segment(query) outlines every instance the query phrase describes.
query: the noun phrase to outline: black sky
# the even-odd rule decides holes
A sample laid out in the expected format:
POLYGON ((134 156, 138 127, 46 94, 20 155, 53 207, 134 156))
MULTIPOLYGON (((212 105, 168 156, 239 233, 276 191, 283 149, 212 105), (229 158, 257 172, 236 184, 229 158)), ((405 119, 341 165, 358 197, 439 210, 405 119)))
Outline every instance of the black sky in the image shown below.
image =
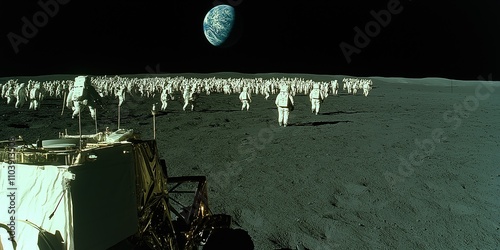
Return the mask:
POLYGON ((147 67, 163 73, 233 71, 246 73, 277 72, 326 74, 340 74, 362 76, 443 77, 457 79, 474 80, 480 75, 492 74, 494 79, 499 79, 500 14, 500 2, 496 0, 468 1, 442 1, 400 0, 400 13, 391 15, 391 21, 361 49, 359 54, 352 54, 349 64, 339 46, 343 42, 354 46, 355 26, 363 30, 367 23, 376 20, 369 12, 387 10, 389 2, 397 4, 397 0, 349 1, 319 0, 299 1, 221 0, 214 1, 194 0, 157 1, 153 0, 117 1, 101 1, 65 0, 67 4, 58 3, 59 9, 36 33, 26 44, 20 44, 16 54, 8 38, 8 34, 22 35, 23 17, 32 20, 37 13, 43 11, 38 2, 57 2, 57 0, 23 1, 8 0, 0 3, 1 36, 0 41, 0 76, 60 74, 80 74, 101 75, 148 73, 147 67), (210 8, 219 3, 226 3, 234 6, 243 20, 240 39, 231 47, 222 49, 214 47, 205 39, 202 28, 203 17, 210 8))

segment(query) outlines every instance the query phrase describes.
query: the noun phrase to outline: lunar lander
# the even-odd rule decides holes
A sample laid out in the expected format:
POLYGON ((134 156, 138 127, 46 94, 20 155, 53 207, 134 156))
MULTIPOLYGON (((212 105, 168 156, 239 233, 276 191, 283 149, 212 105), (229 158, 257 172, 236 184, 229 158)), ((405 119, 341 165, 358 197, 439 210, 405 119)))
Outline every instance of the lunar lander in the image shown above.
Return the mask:
POLYGON ((222 214, 213 214, 208 205, 206 176, 193 176, 169 177, 165 160, 159 158, 156 140, 142 140, 133 130, 119 129, 113 132, 109 131, 88 135, 71 135, 60 133, 59 138, 39 141, 31 145, 18 136, 0 142, 2 147, 0 154, 0 203, 4 212, 0 213, 0 249, 182 249, 205 249, 210 243, 211 236, 219 230, 231 229, 231 216, 222 214))

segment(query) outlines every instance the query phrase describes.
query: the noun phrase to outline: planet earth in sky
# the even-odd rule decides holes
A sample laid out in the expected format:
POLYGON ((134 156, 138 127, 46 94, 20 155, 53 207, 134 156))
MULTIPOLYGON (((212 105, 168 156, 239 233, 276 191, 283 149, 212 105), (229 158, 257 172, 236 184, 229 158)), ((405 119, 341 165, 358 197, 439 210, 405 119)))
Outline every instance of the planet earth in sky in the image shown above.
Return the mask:
POLYGON ((235 32, 237 21, 237 17, 235 9, 229 5, 217 5, 208 11, 206 15, 203 22, 203 28, 206 39, 213 45, 219 47, 223 47, 231 44, 234 42, 235 32))

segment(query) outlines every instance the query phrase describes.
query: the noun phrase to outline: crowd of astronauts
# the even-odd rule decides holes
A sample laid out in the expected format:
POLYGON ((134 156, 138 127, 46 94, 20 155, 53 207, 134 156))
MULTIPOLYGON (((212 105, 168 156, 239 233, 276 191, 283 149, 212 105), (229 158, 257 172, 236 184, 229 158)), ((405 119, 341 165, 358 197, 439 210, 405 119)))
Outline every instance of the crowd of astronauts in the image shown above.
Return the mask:
MULTIPOLYGON (((38 110, 42 101, 46 98, 65 98, 66 107, 73 109, 72 117, 79 115, 82 108, 88 107, 92 118, 96 120, 95 113, 99 99, 105 97, 118 99, 118 106, 122 105, 127 96, 139 96, 150 99, 158 98, 161 103, 160 111, 167 111, 168 101, 175 99, 174 93, 178 92, 182 93, 184 111, 190 106, 191 112, 195 109, 196 101, 200 94, 223 93, 229 95, 239 93, 239 99, 242 105, 241 110, 249 110, 252 99, 252 94, 262 94, 266 101, 272 95, 277 95, 275 101, 278 111, 278 121, 280 126, 288 126, 288 115, 294 108, 294 102, 293 97, 297 94, 308 95, 311 103, 311 113, 318 115, 321 104, 328 95, 339 95, 340 84, 338 80, 324 81, 315 81, 302 78, 273 78, 269 79, 257 78, 191 78, 180 76, 166 77, 135 78, 116 76, 111 77, 105 76, 96 76, 87 78, 83 91, 74 92, 76 80, 57 80, 40 82, 35 80, 28 80, 27 83, 12 79, 0 84, 2 102, 9 104, 14 104, 15 108, 21 108, 29 101, 29 109, 38 110)), ((349 94, 355 95, 362 90, 364 97, 368 95, 373 86, 372 79, 352 78, 342 78, 342 89, 349 94)))

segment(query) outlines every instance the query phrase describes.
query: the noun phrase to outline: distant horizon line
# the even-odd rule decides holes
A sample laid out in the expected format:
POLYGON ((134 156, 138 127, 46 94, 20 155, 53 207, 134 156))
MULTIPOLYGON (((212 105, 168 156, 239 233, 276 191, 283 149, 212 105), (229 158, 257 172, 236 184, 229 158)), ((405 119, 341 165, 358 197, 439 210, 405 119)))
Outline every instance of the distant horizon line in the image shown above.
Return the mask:
MULTIPOLYGON (((500 81, 493 81, 490 73, 490 77, 483 77, 483 80, 478 75, 478 79, 472 80, 455 79, 436 76, 420 77, 389 76, 361 76, 338 74, 324 74, 302 73, 269 72, 251 73, 244 73, 233 71, 219 71, 221 72, 197 73, 196 72, 170 73, 166 72, 154 73, 119 74, 63 74, 65 73, 57 74, 37 75, 15 76, 0 76, 1 81, 5 81, 13 79, 18 79, 33 78, 32 80, 37 80, 35 78, 45 78, 56 77, 54 78, 68 77, 72 78, 83 75, 93 77, 100 76, 115 77, 113 76, 145 78, 164 77, 184 76, 189 75, 191 78, 197 75, 210 76, 217 76, 230 74, 234 74, 238 77, 258 75, 283 75, 277 77, 287 77, 288 74, 291 77, 315 76, 318 77, 342 77, 365 78, 379 78, 396 80, 397 79, 420 80, 440 80, 453 81, 476 82, 480 81, 495 82, 500 82, 500 81)), ((222 78, 231 78, 231 75, 226 77, 219 77, 222 78)), ((63 79, 54 79, 58 81, 63 79)))

